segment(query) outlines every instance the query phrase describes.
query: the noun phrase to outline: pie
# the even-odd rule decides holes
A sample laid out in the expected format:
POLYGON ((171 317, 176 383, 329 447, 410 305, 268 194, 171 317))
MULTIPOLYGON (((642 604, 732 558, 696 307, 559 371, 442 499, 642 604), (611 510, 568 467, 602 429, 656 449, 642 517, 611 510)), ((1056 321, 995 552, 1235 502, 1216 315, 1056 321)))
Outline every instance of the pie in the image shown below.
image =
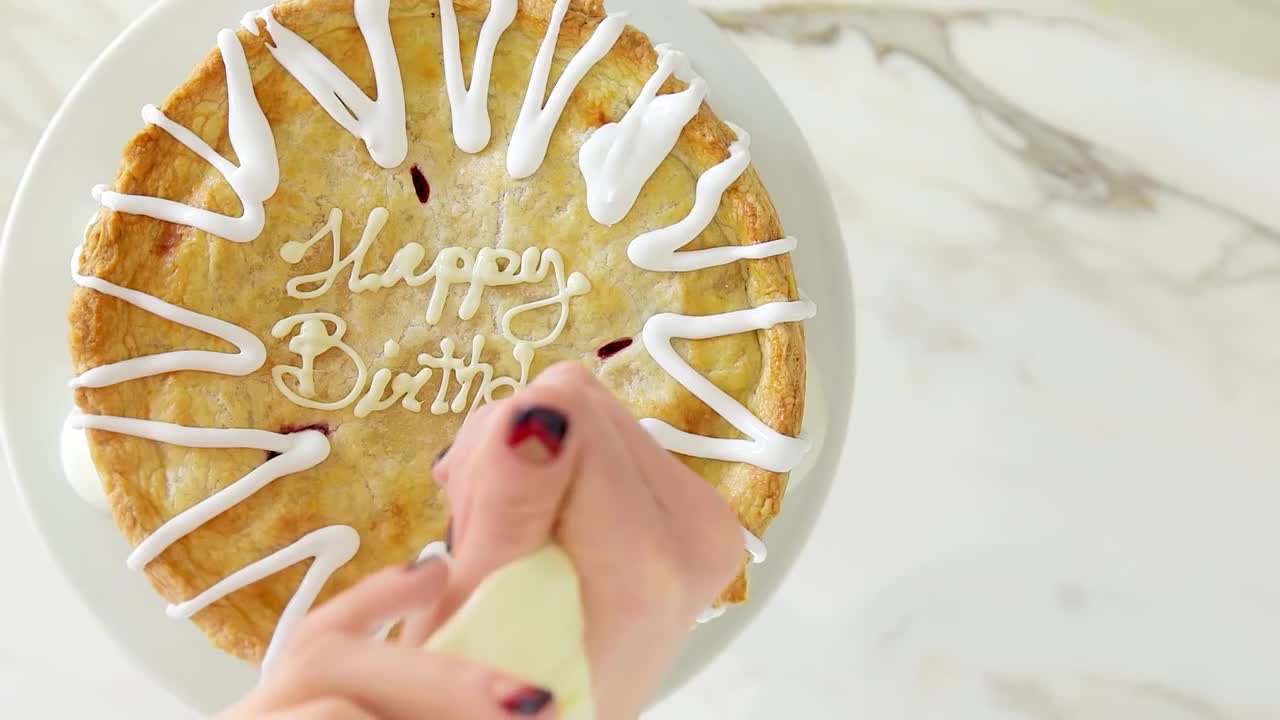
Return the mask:
MULTIPOLYGON (((805 376, 803 321, 813 307, 799 298, 786 239, 768 194, 750 166, 747 132, 720 120, 703 101, 707 86, 679 52, 652 42, 594 0, 285 0, 219 35, 218 46, 162 106, 143 111, 148 124, 126 147, 115 181, 95 193, 101 202, 80 251, 69 327, 77 402, 115 522, 136 551, 132 559, 179 616, 190 616, 217 646, 250 662, 262 662, 274 636, 309 607, 388 564, 405 562, 443 536, 449 513, 430 468, 472 408, 510 393, 554 362, 570 360, 590 368, 666 446, 722 493, 752 536, 762 537, 779 510, 789 470, 800 454, 805 376)), ((746 599, 745 571, 720 600, 728 605, 746 599)))

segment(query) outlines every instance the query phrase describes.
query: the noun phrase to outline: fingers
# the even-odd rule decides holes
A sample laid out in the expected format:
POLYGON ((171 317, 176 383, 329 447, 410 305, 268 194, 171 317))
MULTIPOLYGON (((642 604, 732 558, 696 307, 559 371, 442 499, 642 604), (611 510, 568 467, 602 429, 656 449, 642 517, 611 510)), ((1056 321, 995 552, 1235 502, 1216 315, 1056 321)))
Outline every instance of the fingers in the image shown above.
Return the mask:
POLYGON ((584 404, 574 396, 580 392, 580 369, 557 366, 542 373, 533 383, 514 398, 490 405, 486 414, 469 420, 443 462, 451 507, 452 579, 448 593, 434 612, 407 620, 400 639, 406 644, 421 644, 465 599, 485 577, 506 564, 539 550, 550 541, 585 441, 579 437, 594 420, 583 413, 584 404))
POLYGON ((654 439, 638 422, 621 402, 601 382, 588 383, 587 390, 640 469, 644 482, 654 494, 657 506, 667 515, 667 531, 672 533, 692 567, 694 578, 702 584, 694 595, 717 596, 733 579, 741 565, 743 556, 740 525, 736 516, 718 492, 703 478, 688 468, 654 439))
POLYGON ((554 718, 553 700, 548 694, 524 687, 497 674, 450 657, 425 652, 420 649, 380 643, 368 639, 329 634, 297 652, 274 680, 276 690, 254 717, 292 707, 303 708, 316 697, 337 697, 381 720, 421 720, 425 718, 474 718, 478 720, 509 720, 513 717, 554 718))
POLYGON ((588 425, 564 372, 546 371, 516 398, 496 407, 474 430, 474 440, 463 438, 466 443, 450 461, 451 470, 460 477, 450 488, 450 498, 454 506, 453 537, 457 562, 486 572, 541 548, 548 541, 584 443, 580 439, 582 428, 588 425))
POLYGON ((638 422, 621 402, 601 383, 597 381, 588 384, 586 389, 609 422, 611 427, 623 440, 623 444, 639 467, 646 481, 650 483, 660 506, 666 508, 679 501, 679 493, 673 493, 671 489, 683 487, 688 474, 687 469, 658 443, 638 422))
POLYGON ((293 642, 297 647, 314 638, 333 633, 361 636, 367 636, 389 622, 434 606, 443 593, 448 581, 448 564, 437 558, 428 558, 424 563, 388 568, 372 576, 313 611, 303 622, 293 642))
POLYGON ((449 470, 455 464, 454 459, 460 457, 468 457, 475 445, 491 424, 491 415, 508 400, 502 400, 483 405, 471 412, 451 445, 442 449, 433 469, 433 476, 438 485, 447 489, 449 480, 449 470))

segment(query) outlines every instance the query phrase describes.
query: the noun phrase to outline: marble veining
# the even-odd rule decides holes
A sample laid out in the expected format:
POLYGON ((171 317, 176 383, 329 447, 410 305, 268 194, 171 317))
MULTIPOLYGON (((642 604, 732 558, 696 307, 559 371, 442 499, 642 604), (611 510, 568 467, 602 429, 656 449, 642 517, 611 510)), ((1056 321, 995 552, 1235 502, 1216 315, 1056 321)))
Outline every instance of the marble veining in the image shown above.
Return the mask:
MULTIPOLYGON (((858 391, 843 476, 809 548, 761 620, 692 686, 659 706, 654 718, 776 717, 1025 720, 1257 720, 1280 718, 1280 574, 1276 570, 1280 405, 1280 142, 1280 1, 1260 0, 1181 3, 1152 0, 697 0, 773 81, 817 152, 838 207, 857 285, 858 391)), ((148 0, 1 1, 0 81, 25 100, 0 107, 0 215, 40 130, 83 67, 148 0)), ((59 716, 109 706, 119 683, 133 682, 145 716, 188 717, 136 677, 90 679, 81 699, 42 686, 64 660, 11 643, 0 658, 29 669, 29 690, 59 716)), ((115 651, 103 644, 82 651, 110 668, 115 651)))

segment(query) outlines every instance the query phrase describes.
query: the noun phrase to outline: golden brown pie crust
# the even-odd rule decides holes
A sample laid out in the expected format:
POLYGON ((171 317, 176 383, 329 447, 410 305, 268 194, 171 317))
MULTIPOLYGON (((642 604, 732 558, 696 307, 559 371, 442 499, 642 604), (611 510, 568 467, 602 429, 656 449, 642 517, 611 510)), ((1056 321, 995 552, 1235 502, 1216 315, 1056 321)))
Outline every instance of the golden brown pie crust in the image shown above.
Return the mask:
MULTIPOLYGON (((266 342, 268 363, 247 378, 183 371, 75 393, 82 411, 197 426, 258 428, 280 432, 321 424, 331 430, 332 456, 312 470, 285 477, 178 542, 145 569, 156 590, 170 601, 187 600, 227 575, 327 524, 350 524, 362 535, 361 551, 328 582, 321 601, 385 565, 404 562, 442 534, 448 513, 431 477, 432 460, 461 424, 461 416, 408 413, 399 407, 358 420, 351 411, 319 412, 291 404, 273 386, 269 368, 297 360, 269 331, 278 319, 301 312, 334 311, 349 321, 348 343, 372 360, 388 338, 427 346, 448 335, 464 346, 476 332, 493 335, 491 362, 508 374, 518 375, 495 327, 492 307, 465 323, 449 312, 434 328, 420 322, 425 289, 402 288, 353 296, 342 281, 322 299, 298 302, 284 294, 288 278, 328 267, 324 242, 293 268, 277 255, 283 242, 311 238, 334 206, 344 210, 344 252, 355 243, 372 208, 387 207, 392 218, 369 260, 378 269, 404 241, 422 241, 432 257, 444 245, 559 248, 570 270, 586 273, 595 289, 573 303, 568 328, 558 343, 539 352, 534 372, 556 360, 574 359, 590 367, 639 416, 657 417, 697 434, 739 438, 737 431, 658 367, 639 343, 608 361, 598 360, 595 349, 620 337, 636 337, 646 319, 659 311, 709 315, 797 297, 791 261, 784 256, 681 274, 644 272, 626 260, 626 243, 641 232, 673 223, 688 214, 699 174, 726 158, 733 134, 704 104, 625 221, 609 229, 590 220, 577 159, 580 145, 595 127, 620 119, 657 64, 649 38, 630 28, 574 92, 540 171, 528 180, 510 180, 505 171, 506 144, 528 84, 531 61, 546 31, 553 0, 521 0, 519 16, 500 41, 491 88, 492 142, 474 157, 456 150, 442 72, 437 1, 392 0, 392 30, 404 78, 410 150, 404 166, 390 170, 374 165, 362 143, 337 125, 264 48, 268 36, 239 31, 261 105, 274 130, 282 171, 279 191, 266 203, 267 227, 255 243, 235 244, 187 226, 102 210, 88 232, 80 271, 244 327, 266 342), (430 203, 419 204, 409 174, 417 164, 433 186, 430 203)), ((262 451, 187 449, 119 434, 90 431, 91 449, 120 531, 135 546, 165 521, 238 479, 266 459, 262 451)), ((806 380, 802 326, 786 323, 766 331, 674 344, 690 364, 780 432, 794 436, 800 429, 806 380)), ((175 349, 233 350, 232 346, 90 290, 78 289, 70 312, 70 343, 76 372, 122 360, 175 349)), ((147 127, 129 143, 113 187, 120 192, 169 198, 234 216, 240 201, 213 168, 156 127, 147 127)), ((231 595, 194 617, 215 645, 257 663, 306 566, 301 564, 231 595)), ((275 5, 274 17, 325 53, 372 97, 375 93, 369 57, 348 0, 286 0, 275 5)), ((215 49, 163 105, 164 112, 234 161, 227 134, 227 96, 221 55, 215 49)), ((747 528, 761 537, 778 511, 788 476, 744 464, 683 458, 726 496, 747 528)), ((749 170, 727 192, 715 222, 690 248, 755 243, 783 237, 775 209, 754 170, 749 170)), ((575 1, 561 32, 551 83, 604 15, 600 0, 575 1)), ((488 2, 456 0, 466 77, 488 2)), ((336 359, 317 375, 333 397, 347 372, 336 359)), ((504 307, 523 301, 520 289, 502 288, 485 296, 504 307)), ((746 599, 745 572, 722 596, 726 603, 746 599)), ((672 79, 664 93, 684 87, 672 79)))

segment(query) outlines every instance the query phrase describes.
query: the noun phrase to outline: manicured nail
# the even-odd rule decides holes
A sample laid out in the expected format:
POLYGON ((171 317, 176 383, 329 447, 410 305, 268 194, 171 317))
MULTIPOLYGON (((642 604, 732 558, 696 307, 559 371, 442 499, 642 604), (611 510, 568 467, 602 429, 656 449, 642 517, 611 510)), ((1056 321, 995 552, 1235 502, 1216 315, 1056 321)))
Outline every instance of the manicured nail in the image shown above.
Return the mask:
POLYGON ((437 466, 444 460, 451 448, 451 444, 440 451, 436 457, 433 462, 433 467, 437 466))
POLYGON ((548 463, 560 454, 564 440, 568 431, 568 420, 561 412, 545 407, 536 406, 525 409, 516 415, 506 442, 524 460, 538 464, 548 463))
POLYGON ((536 688, 526 687, 506 695, 500 702, 502 709, 514 716, 535 716, 541 713, 551 702, 553 698, 552 693, 536 688))

